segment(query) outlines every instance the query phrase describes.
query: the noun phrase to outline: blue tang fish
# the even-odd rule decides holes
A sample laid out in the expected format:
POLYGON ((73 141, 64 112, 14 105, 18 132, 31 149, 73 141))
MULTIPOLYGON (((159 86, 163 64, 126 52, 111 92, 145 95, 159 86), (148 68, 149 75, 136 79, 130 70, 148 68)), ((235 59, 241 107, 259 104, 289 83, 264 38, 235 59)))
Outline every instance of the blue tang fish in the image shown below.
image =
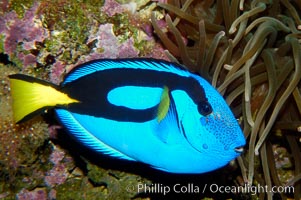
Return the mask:
POLYGON ((211 171, 226 165, 230 161, 234 159, 242 153, 245 142, 244 136, 233 114, 221 95, 207 82, 202 78, 186 70, 182 66, 161 60, 138 58, 134 59, 105 59, 88 62, 77 67, 65 76, 64 81, 58 86, 45 81, 21 74, 9 75, 13 104, 14 118, 17 123, 21 122, 46 109, 53 108, 59 121, 73 137, 92 150, 122 159, 145 163, 157 169, 172 173, 202 173, 211 171))

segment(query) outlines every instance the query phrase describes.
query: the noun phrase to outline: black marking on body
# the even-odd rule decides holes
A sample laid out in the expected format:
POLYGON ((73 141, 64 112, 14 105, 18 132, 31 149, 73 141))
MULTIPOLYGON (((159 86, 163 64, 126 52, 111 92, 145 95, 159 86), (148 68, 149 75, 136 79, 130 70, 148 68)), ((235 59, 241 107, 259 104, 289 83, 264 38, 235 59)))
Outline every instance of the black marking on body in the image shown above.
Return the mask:
POLYGON ((74 98, 82 103, 77 103, 69 104, 66 109, 72 112, 87 115, 120 121, 145 122, 153 119, 157 117, 157 112, 158 106, 145 109, 132 109, 127 107, 111 104, 107 99, 108 93, 115 88, 126 86, 157 87, 162 87, 167 86, 170 91, 175 90, 183 90, 189 95, 196 104, 200 102, 207 102, 207 99, 204 90, 197 80, 191 77, 186 77, 168 72, 143 69, 122 68, 122 69, 115 68, 100 71, 81 77, 74 81, 66 84, 60 90, 69 95, 69 97, 74 98))

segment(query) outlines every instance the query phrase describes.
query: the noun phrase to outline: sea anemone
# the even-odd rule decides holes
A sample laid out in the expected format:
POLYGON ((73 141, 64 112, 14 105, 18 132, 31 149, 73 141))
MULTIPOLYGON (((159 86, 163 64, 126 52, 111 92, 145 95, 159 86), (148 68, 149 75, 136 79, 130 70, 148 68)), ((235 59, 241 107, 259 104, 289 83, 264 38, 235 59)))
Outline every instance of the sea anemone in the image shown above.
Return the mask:
MULTIPOLYGON (((169 52, 168 55, 174 60, 183 64, 193 71, 198 73, 212 83, 225 98, 227 102, 231 107, 235 115, 240 121, 248 142, 246 154, 238 158, 244 182, 250 185, 259 183, 268 187, 277 186, 295 186, 294 199, 301 199, 301 194, 295 191, 301 191, 301 150, 300 146, 301 116, 301 95, 299 91, 301 74, 301 47, 300 43, 301 33, 301 22, 300 17, 301 5, 300 1, 277 0, 273 1, 254 1, 232 0, 217 1, 209 0, 199 1, 189 0, 185 1, 179 0, 170 0, 166 3, 157 3, 157 10, 153 12, 151 20, 155 32, 169 52), (290 169, 284 169, 284 171, 293 171, 293 176, 284 180, 281 176, 281 169, 276 168, 277 160, 273 151, 273 145, 279 145, 287 148, 294 163, 290 169), (258 158, 260 163, 256 164, 258 158)), ((283 193, 279 194, 284 198, 291 193, 283 193)), ((272 198, 273 193, 267 193, 268 200, 272 198)), ((260 198, 264 198, 264 194, 260 194, 260 198)))

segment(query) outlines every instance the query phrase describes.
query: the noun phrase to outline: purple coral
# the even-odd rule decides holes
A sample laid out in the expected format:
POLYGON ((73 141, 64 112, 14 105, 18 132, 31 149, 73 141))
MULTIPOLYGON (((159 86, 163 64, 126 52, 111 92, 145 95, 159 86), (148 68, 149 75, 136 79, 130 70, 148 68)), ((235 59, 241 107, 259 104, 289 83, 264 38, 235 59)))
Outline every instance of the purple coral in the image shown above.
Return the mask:
POLYGON ((45 175, 44 181, 48 186, 53 187, 57 185, 63 184, 67 179, 70 174, 68 169, 68 165, 70 168, 70 164, 73 163, 73 159, 70 157, 66 157, 66 153, 61 149, 59 147, 55 147, 49 158, 50 162, 54 164, 53 168, 47 172, 46 173, 46 177, 45 175))
POLYGON ((155 58, 157 59, 161 59, 165 60, 170 61, 170 60, 167 56, 165 52, 166 50, 162 47, 163 46, 159 44, 155 44, 153 48, 153 51, 152 51, 145 55, 145 57, 155 58))
POLYGON ((54 189, 53 189, 49 192, 48 196, 50 200, 55 199, 56 199, 57 193, 58 192, 54 189))
MULTIPOLYGON (((59 125, 52 125, 48 127, 49 137, 51 139, 57 139, 58 135, 58 129, 62 129, 63 127, 59 125)), ((54 82, 52 83, 58 83, 52 80, 52 79, 50 80, 54 82)), ((58 77, 61 75, 56 76, 58 77)))
MULTIPOLYGON (((49 36, 47 29, 43 28, 41 21, 37 18, 36 14, 39 4, 35 2, 34 6, 26 11, 23 19, 19 19, 15 11, 12 11, 4 15, 0 20, 0 33, 5 36, 4 45, 4 52, 10 56, 14 54, 17 48, 18 43, 22 43, 22 46, 24 50, 36 49, 35 42, 41 42, 49 36)), ((23 61, 25 65, 29 65, 33 63, 34 56, 32 54, 31 56, 19 55, 19 59, 23 61)))
POLYGON ((114 35, 113 30, 113 24, 107 23, 109 24, 100 25, 97 32, 95 33, 91 33, 89 38, 88 39, 87 44, 96 40, 97 41, 94 47, 89 55, 83 56, 80 59, 76 64, 68 68, 68 71, 78 64, 81 64, 86 62, 89 61, 102 58, 123 58, 136 57, 139 55, 139 51, 134 47, 134 42, 133 38, 131 38, 122 43, 119 42, 118 38, 114 35))
POLYGON ((129 39, 125 42, 123 43, 119 46, 118 57, 121 58, 138 57, 138 53, 139 53, 134 47, 134 40, 135 39, 131 38, 129 39))
POLYGON ((133 4, 124 4, 122 5, 118 3, 114 0, 106 0, 104 5, 101 9, 101 11, 108 15, 110 17, 114 16, 116 14, 125 12, 127 9, 128 11, 137 10, 134 8, 135 9, 131 8, 136 6, 133 4))
MULTIPOLYGON (((104 58, 108 57, 112 58, 129 57, 135 57, 139 54, 138 50, 133 47, 133 39, 131 38, 123 43, 121 44, 119 43, 118 38, 114 35, 113 30, 113 24, 103 24, 105 25, 100 25, 98 31, 95 35, 91 35, 88 40, 93 40, 97 39, 96 49, 93 50, 97 50, 97 48, 101 48, 104 49, 104 52, 100 53, 100 56, 104 58)), ((93 52, 96 53, 96 51, 93 52)))
POLYGON ((50 157, 50 161, 55 165, 57 165, 63 160, 65 156, 65 152, 58 148, 54 148, 56 149, 51 153, 50 157))
POLYGON ((53 65, 51 69, 50 79, 52 83, 56 83, 57 84, 61 82, 62 76, 64 74, 66 66, 64 63, 58 60, 59 61, 56 61, 53 65))
POLYGON ((25 55, 24 53, 20 52, 18 55, 18 57, 22 62, 25 67, 36 63, 36 56, 35 56, 31 54, 29 54, 25 55))
POLYGON ((54 165, 52 169, 46 173, 46 176, 44 180, 45 182, 48 186, 52 186, 59 185, 65 182, 69 174, 66 165, 66 163, 62 163, 64 158, 65 158, 65 152, 62 150, 58 148, 55 148, 51 154, 50 156, 50 160, 54 165))
POLYGON ((47 198, 47 193, 45 188, 37 188, 31 191, 27 190, 28 189, 23 189, 18 193, 16 197, 17 197, 18 200, 46 200, 47 198))
POLYGON ((44 180, 47 185, 53 187, 53 186, 62 184, 67 180, 68 174, 69 174, 65 164, 57 164, 48 172, 47 173, 44 180))

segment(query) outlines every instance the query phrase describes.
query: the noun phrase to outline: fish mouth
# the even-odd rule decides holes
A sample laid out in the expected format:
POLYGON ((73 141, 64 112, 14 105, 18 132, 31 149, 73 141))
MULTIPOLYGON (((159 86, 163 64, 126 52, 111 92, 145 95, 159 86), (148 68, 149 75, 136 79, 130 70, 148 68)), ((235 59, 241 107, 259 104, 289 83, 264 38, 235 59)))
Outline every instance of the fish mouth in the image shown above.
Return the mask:
POLYGON ((240 147, 236 147, 234 150, 235 152, 240 154, 244 152, 244 146, 239 146, 240 147))

